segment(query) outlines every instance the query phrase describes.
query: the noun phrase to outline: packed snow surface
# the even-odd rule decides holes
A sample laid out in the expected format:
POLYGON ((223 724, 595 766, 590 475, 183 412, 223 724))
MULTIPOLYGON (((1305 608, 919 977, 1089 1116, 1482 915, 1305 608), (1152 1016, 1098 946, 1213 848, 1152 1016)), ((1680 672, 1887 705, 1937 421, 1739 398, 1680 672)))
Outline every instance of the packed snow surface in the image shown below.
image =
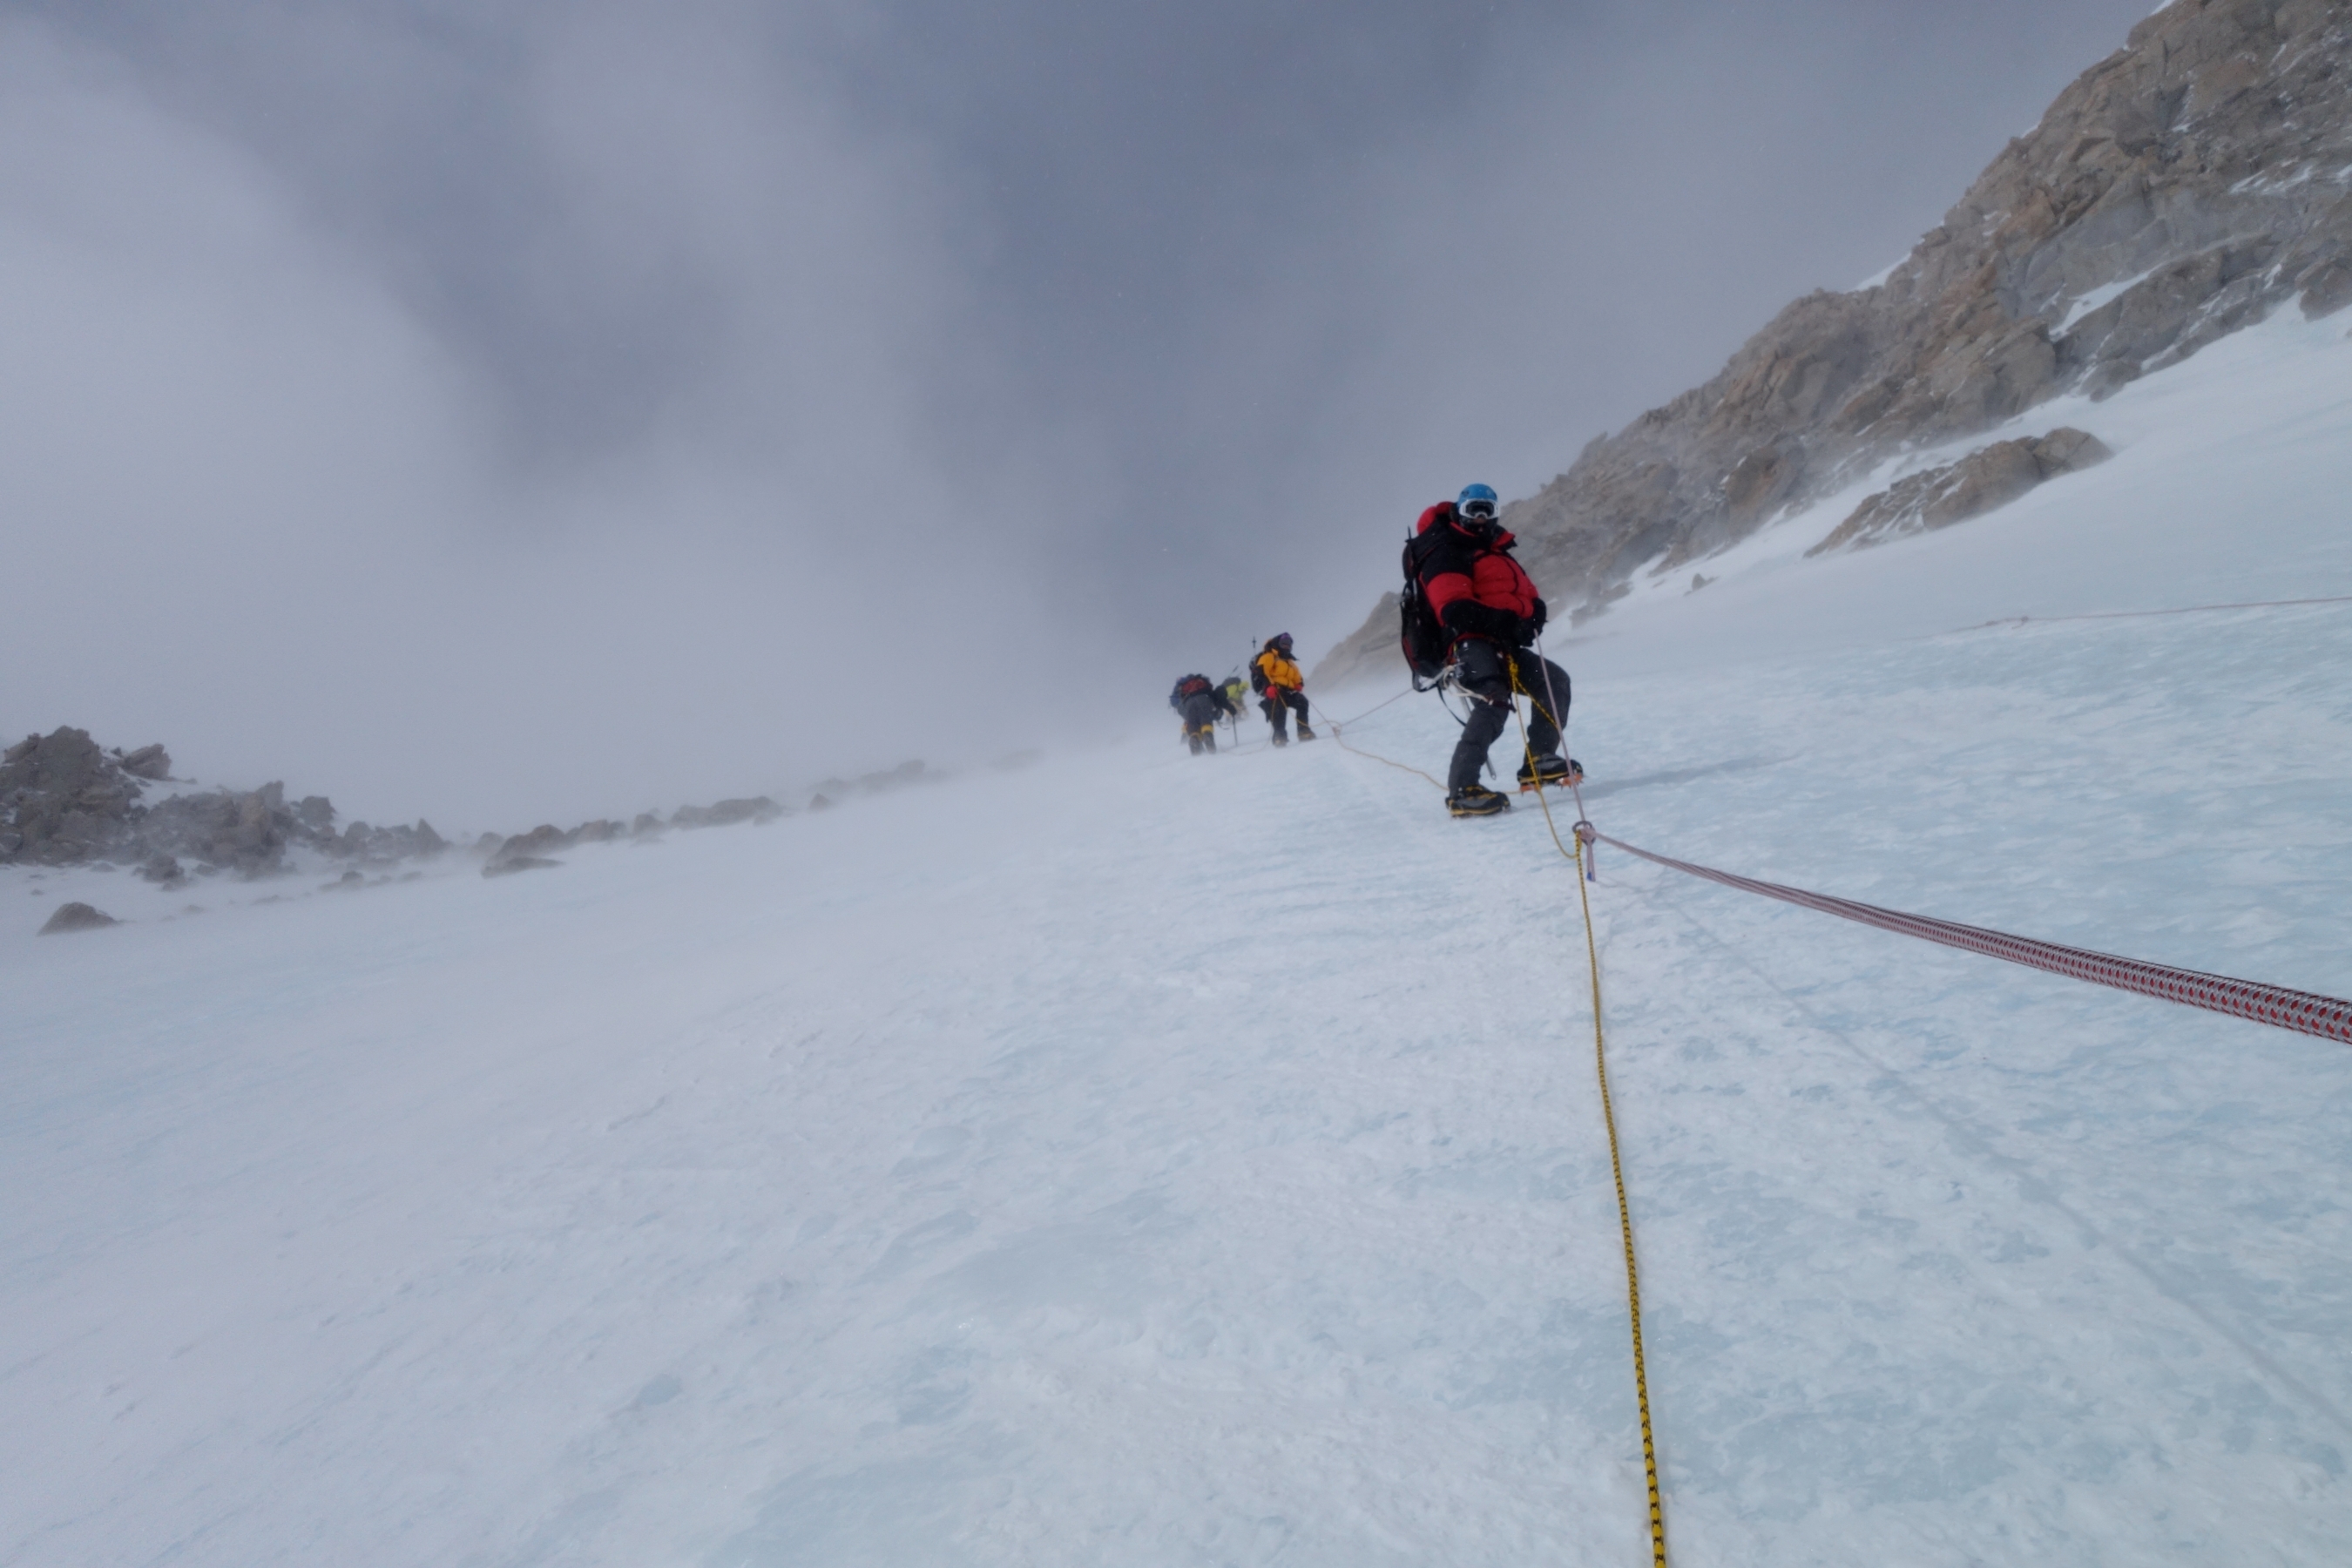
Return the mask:
MULTIPOLYGON (((1133 740, 775 823, 572 852, 562 868, 485 881, 459 857, 419 880, 331 893, 286 880, 164 894, 98 871, 0 879, 0 1560, 30 1568, 122 1564, 1628 1564, 1648 1561, 1622 1257, 1597 1091, 1578 885, 1534 811, 1455 823, 1423 779, 1322 741, 1190 759, 1144 692, 1133 740), (133 923, 36 939, 48 908, 78 896, 133 923)), ((2004 965, 1700 883, 1603 849, 1592 896, 1674 1561, 1685 1564, 2324 1563, 2352 1540, 2352 1049, 2004 965)), ((2352 364, 2339 323, 2264 328, 2081 416, 2120 456, 1979 522, 1829 562, 1797 558, 1836 518, 1799 519, 1701 595, 1634 603, 1557 653, 1579 676, 1571 734, 1603 830, 1667 854, 1889 906, 2339 995, 2352 994, 2352 604, 1983 626, 1980 622, 2352 593, 2341 518, 2352 475, 2352 364)), ((1437 772, 1454 731, 1433 698, 1404 698, 1345 728, 1349 745, 1437 772)))

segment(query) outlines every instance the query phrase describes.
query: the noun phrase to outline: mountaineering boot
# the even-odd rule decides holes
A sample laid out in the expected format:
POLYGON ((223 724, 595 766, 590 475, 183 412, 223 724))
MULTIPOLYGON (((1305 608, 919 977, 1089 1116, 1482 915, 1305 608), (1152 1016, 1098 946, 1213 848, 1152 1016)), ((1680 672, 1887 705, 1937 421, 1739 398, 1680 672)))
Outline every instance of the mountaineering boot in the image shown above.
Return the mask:
POLYGON ((1309 742, 1317 738, 1315 733, 1303 719, 1297 724, 1298 739, 1302 742, 1309 742))
POLYGON ((1201 750, 1213 755, 1217 749, 1213 728, 1200 732, 1201 750))
POLYGON ((1287 746, 1288 739, 1286 733, 1281 731, 1276 731, 1272 733, 1271 743, 1276 747, 1287 746))
POLYGON ((1521 792, 1530 791, 1541 785, 1561 786, 1583 782, 1583 771, 1576 760, 1555 755, 1534 758, 1532 763, 1523 761, 1516 775, 1521 792))
POLYGON ((1510 802, 1506 795, 1475 783, 1450 792, 1445 801, 1451 815, 1457 817, 1491 816, 1506 812, 1510 808, 1510 802))
POLYGON ((1201 754, 1202 748, 1202 739, 1199 732, 1188 731, 1185 737, 1189 752, 1195 756, 1201 754))

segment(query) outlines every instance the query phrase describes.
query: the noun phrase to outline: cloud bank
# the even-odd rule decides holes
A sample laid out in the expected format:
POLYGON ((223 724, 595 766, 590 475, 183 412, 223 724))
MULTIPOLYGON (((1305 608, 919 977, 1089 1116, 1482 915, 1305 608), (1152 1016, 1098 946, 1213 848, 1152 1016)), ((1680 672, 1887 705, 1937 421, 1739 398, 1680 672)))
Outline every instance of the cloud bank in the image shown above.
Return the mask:
POLYGON ((424 811, 489 826, 771 787, 917 754, 948 761, 1146 721, 1176 668, 1222 665, 1280 626, 1310 645, 1345 630, 1387 576, 1403 518, 1472 476, 1525 490, 1566 465, 1584 440, 1701 377, 1790 293, 1851 282, 1895 256, 2061 83, 2120 39, 2137 4, 1542 5, 1241 5, 1118 9, 1069 4, 319 5, 201 0, 169 7, 0 5, 0 500, 14 593, 0 631, 0 721, 16 731, 84 722, 113 742, 164 739, 199 777, 284 777, 371 818, 424 811))

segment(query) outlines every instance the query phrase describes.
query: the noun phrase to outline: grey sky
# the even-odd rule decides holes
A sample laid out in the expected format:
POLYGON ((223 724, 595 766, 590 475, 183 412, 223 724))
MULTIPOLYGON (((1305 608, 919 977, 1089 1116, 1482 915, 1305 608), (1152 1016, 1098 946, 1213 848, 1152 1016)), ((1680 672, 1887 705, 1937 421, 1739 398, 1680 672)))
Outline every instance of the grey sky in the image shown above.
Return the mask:
POLYGON ((1183 667, 1230 665, 1247 637, 1287 626, 1311 649, 1349 628, 1394 567, 1391 542, 1418 506, 1477 476, 1520 494, 1567 465, 1583 441, 1701 378, 1792 294, 1853 283, 1896 258, 2067 79, 2118 45, 2148 0, 1423 5, 930 0, 519 4, 0 3, 1 486, 13 555, 41 589, 0 634, 0 720, 20 731, 69 721, 337 793, 374 811, 608 810, 1121 723, 1183 667))

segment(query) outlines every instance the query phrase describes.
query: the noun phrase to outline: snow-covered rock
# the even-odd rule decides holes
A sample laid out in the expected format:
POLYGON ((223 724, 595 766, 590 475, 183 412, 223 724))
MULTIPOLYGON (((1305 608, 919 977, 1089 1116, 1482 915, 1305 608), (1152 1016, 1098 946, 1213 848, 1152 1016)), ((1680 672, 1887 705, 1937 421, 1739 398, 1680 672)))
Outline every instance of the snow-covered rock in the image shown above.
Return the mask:
POLYGON ((73 901, 59 905, 41 927, 38 934, 47 935, 104 928, 120 922, 87 902, 73 901))
POLYGON ((2052 478, 2093 467, 2114 455, 2105 443, 2081 430, 2064 426, 2040 437, 2018 437, 1990 444, 1952 463, 1913 474, 1869 498, 1807 554, 1813 555, 1842 548, 1859 548, 1919 531, 1949 526, 2007 505, 2052 478))

